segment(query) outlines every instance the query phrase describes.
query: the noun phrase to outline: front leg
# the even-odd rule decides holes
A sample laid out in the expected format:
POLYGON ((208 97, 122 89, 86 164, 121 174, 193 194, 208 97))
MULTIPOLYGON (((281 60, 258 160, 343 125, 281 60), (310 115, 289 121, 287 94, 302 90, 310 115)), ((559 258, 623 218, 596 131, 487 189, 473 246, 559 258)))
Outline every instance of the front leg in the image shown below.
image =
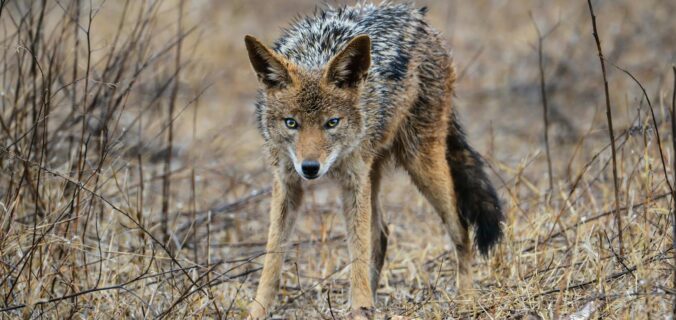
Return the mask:
POLYGON ((371 185, 369 177, 369 172, 371 161, 359 161, 343 179, 343 202, 346 210, 345 214, 348 240, 348 245, 351 261, 351 305, 353 318, 372 318, 374 304, 369 277, 371 268, 371 185))
POLYGON ((281 270, 284 257, 283 245, 287 242, 297 216, 297 209, 302 198, 302 187, 298 176, 292 173, 287 174, 276 174, 272 190, 272 197, 270 211, 270 222, 265 256, 262 274, 260 280, 257 290, 256 297, 249 307, 249 319, 264 319, 267 314, 278 289, 281 270))

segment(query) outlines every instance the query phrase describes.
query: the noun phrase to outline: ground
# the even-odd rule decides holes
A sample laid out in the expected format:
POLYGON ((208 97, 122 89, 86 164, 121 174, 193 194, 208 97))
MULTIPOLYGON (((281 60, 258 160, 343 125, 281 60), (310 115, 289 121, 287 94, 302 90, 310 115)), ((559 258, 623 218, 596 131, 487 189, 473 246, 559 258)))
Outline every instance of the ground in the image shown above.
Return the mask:
MULTIPOLYGON (((253 102, 257 84, 244 49, 244 34, 252 34, 270 45, 289 21, 299 14, 311 14, 317 4, 312 1, 187 1, 167 0, 163 2, 110 1, 82 3, 79 16, 75 1, 46 1, 44 25, 39 25, 41 4, 12 1, 0 5, 2 77, 0 143, 0 317, 94 317, 243 318, 258 282, 267 231, 271 175, 255 123, 253 102), (176 73, 177 31, 188 33, 180 42, 180 72, 176 73)), ((664 318, 671 314, 674 289, 671 223, 674 150, 670 123, 676 54, 676 4, 672 1, 592 1, 606 64, 615 137, 617 180, 615 184, 602 74, 587 1, 416 1, 429 7, 429 22, 442 33, 452 51, 459 74, 455 105, 473 146, 485 157, 490 175, 498 189, 506 217, 504 239, 488 257, 476 256, 474 290, 468 296, 456 294, 454 253, 438 217, 401 170, 387 175, 381 194, 391 238, 377 297, 378 318, 396 317, 427 319, 468 318, 664 318), (546 146, 539 55, 540 44, 548 111, 549 157, 546 146), (547 159, 551 161, 551 186, 547 159)), ((310 183, 283 270, 281 288, 271 315, 274 319, 341 318, 347 310, 349 260, 346 249, 343 213, 336 188, 329 180, 310 183)))

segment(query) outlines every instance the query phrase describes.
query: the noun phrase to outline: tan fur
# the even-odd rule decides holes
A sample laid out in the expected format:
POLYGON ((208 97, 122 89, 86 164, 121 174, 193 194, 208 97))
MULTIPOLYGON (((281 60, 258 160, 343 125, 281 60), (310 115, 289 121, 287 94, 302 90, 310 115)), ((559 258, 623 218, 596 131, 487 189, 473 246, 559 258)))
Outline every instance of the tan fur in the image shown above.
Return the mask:
POLYGON ((413 73, 404 80, 406 93, 393 102, 395 111, 387 126, 382 128, 378 139, 361 134, 378 125, 374 115, 363 113, 371 110, 359 105, 363 84, 353 85, 350 81, 363 82, 363 75, 349 73, 356 71, 340 69, 347 66, 359 72, 370 63, 364 53, 368 38, 356 37, 321 70, 304 70, 266 48, 252 37, 247 37, 247 44, 254 69, 264 78, 268 69, 255 65, 261 61, 271 61, 286 68, 279 71, 285 81, 277 82, 277 74, 268 82, 264 79, 267 108, 262 120, 267 126, 266 145, 276 171, 270 215, 270 225, 265 263, 256 296, 250 307, 250 318, 263 319, 272 303, 278 285, 283 256, 283 244, 288 238, 302 194, 301 180, 297 174, 299 161, 310 159, 331 167, 327 175, 338 181, 342 190, 351 266, 350 280, 351 286, 350 300, 354 318, 371 318, 378 281, 386 253, 388 232, 377 197, 386 163, 393 161, 405 169, 416 186, 439 214, 455 246, 458 265, 457 280, 458 288, 465 290, 472 287, 472 251, 467 228, 461 224, 451 171, 446 157, 447 151, 446 137, 453 129, 450 118, 455 72, 448 55, 433 56, 431 61, 415 56, 411 63, 412 68, 424 63, 440 67, 439 77, 428 81, 436 81, 435 87, 427 87, 429 98, 427 103, 415 109, 421 80, 413 73), (330 117, 341 117, 340 130, 330 130, 323 127, 330 117), (294 117, 300 126, 292 130, 281 125, 286 117, 294 117), (333 163, 327 164, 336 151, 342 155, 333 163), (317 108, 311 108, 313 103, 319 104, 317 108), (360 59, 349 62, 343 59, 360 59))
POLYGON ((270 217, 270 224, 264 264, 265 267, 262 274, 255 298, 250 307, 250 315, 256 318, 264 318, 268 311, 269 303, 273 298, 279 285, 279 279, 284 256, 282 247, 287 242, 295 220, 298 206, 302 197, 302 189, 300 183, 300 178, 292 176, 283 177, 276 175, 273 185, 271 206, 269 215, 270 217))

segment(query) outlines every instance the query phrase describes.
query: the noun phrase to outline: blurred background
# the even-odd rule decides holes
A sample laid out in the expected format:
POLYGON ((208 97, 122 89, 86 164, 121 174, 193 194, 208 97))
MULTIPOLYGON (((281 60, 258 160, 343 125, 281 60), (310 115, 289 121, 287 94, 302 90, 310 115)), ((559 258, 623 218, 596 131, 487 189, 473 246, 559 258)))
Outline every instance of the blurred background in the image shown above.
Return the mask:
MULTIPOLYGON (((243 318, 258 282, 267 231, 271 175, 256 127, 253 102, 258 84, 244 49, 243 36, 250 33, 270 46, 293 19, 330 6, 353 5, 355 1, 253 0, 78 1, 74 0, 16 1, 0 1, 0 233, 0 317, 95 318, 243 318)), ((676 55, 676 1, 592 0, 605 57, 617 156, 618 184, 614 184, 602 74, 587 2, 526 0, 438 1, 415 1, 429 8, 428 21, 444 36, 455 59, 458 76, 455 106, 472 144, 486 159, 488 172, 498 188, 507 218, 505 239, 489 258, 476 257, 475 295, 456 297, 454 253, 437 217, 403 172, 392 171, 381 194, 391 234, 387 259, 378 291, 377 318, 401 317, 428 319, 465 318, 647 318, 671 315, 674 286, 671 223, 674 154, 671 115, 676 55), (620 230, 613 210, 617 203, 623 224, 620 230)), ((349 261, 338 191, 330 181, 311 182, 286 258, 280 291, 271 316, 276 319, 339 318, 347 309, 349 261)))

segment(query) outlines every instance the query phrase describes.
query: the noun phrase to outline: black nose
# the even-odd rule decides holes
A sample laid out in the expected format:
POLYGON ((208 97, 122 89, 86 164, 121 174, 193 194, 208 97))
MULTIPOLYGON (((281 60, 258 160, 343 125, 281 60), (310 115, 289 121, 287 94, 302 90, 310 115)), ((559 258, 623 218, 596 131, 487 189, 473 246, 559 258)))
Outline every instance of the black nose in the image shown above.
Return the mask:
POLYGON ((318 161, 310 160, 304 160, 301 165, 301 168, 304 175, 308 178, 312 178, 316 177, 318 173, 320 168, 320 164, 318 161))

